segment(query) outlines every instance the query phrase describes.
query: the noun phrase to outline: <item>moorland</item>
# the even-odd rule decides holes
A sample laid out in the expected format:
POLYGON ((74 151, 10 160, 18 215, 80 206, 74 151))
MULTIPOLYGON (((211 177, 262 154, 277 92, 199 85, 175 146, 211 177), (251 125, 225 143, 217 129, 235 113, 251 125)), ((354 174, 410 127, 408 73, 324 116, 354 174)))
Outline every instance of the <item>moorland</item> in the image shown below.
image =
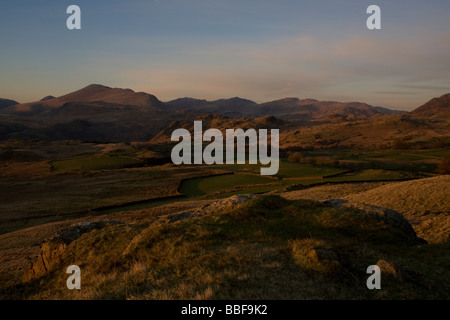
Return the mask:
POLYGON ((450 94, 435 98, 410 112, 395 111, 358 102, 339 102, 289 98, 260 104, 239 98, 210 101, 187 98, 162 103, 154 95, 98 85, 92 85, 60 97, 48 96, 40 101, 22 104, 2 98, 0 110, 0 298, 6 299, 448 299, 450 290, 449 272, 450 198, 450 94), (169 138, 174 129, 185 128, 192 132, 194 119, 203 121, 204 128, 280 129, 280 169, 275 176, 260 176, 260 164, 174 165, 169 154, 174 144, 169 138), (382 290, 367 290, 365 269, 374 263, 382 268, 382 290), (82 290, 67 290, 65 268, 74 264, 80 266, 82 273, 82 290))

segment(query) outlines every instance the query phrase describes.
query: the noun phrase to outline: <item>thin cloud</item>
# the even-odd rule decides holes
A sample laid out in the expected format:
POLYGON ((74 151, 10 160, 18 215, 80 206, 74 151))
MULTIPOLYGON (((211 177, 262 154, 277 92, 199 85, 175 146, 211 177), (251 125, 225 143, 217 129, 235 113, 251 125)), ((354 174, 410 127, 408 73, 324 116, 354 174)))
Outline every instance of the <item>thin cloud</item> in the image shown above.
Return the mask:
POLYGON ((211 45, 198 44, 194 47, 185 47, 178 53, 181 58, 175 65, 169 61, 149 63, 149 67, 122 71, 121 76, 125 81, 133 83, 141 90, 149 90, 167 100, 185 95, 213 99, 239 95, 259 101, 264 101, 292 96, 332 99, 336 96, 343 96, 341 92, 355 92, 354 100, 359 100, 374 104, 389 103, 410 107, 416 106, 416 90, 423 90, 423 99, 431 98, 430 94, 445 93, 449 89, 445 84, 450 77, 450 44, 446 41, 448 33, 438 35, 434 34, 401 40, 387 36, 374 38, 350 37, 343 41, 325 41, 312 36, 301 36, 274 40, 263 43, 226 43, 211 45), (390 88, 401 88, 409 90, 390 90, 390 88))

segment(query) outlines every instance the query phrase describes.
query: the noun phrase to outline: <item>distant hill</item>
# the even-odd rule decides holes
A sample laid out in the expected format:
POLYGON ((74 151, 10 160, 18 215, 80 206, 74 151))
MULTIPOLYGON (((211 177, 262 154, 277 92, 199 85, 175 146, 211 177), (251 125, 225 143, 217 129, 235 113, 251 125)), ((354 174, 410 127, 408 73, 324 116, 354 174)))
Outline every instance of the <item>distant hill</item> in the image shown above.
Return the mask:
POLYGON ((28 103, 12 105, 1 110, 0 117, 0 139, 18 138, 23 139, 71 139, 107 141, 133 141, 148 140, 185 112, 177 112, 169 111, 166 106, 153 95, 141 92, 137 93, 129 89, 112 88, 101 85, 93 84, 74 92, 58 97, 47 96, 39 101, 28 103))
POLYGON ((374 107, 364 103, 354 102, 350 102, 346 103, 330 101, 320 101, 312 99, 285 98, 280 100, 259 104, 252 101, 236 97, 235 98, 212 101, 201 100, 189 98, 178 99, 166 103, 169 107, 178 110, 194 110, 217 114, 233 116, 256 117, 261 117, 267 115, 272 115, 281 119, 292 119, 305 120, 318 119, 336 115, 357 118, 364 118, 371 117, 378 114, 398 114, 403 112, 378 107, 374 107))
POLYGON ((203 131, 212 128, 220 129, 224 135, 226 129, 234 128, 236 129, 240 128, 245 130, 251 128, 257 129, 261 128, 268 129, 274 128, 287 130, 291 128, 292 124, 286 121, 278 119, 272 116, 268 116, 257 118, 234 118, 221 115, 204 115, 191 120, 177 120, 173 122, 166 128, 160 132, 153 138, 150 141, 151 144, 162 144, 171 143, 171 136, 173 131, 179 128, 183 128, 193 132, 194 126, 193 120, 197 120, 202 121, 202 127, 203 131))
MULTIPOLYGON (((450 146, 450 123, 429 119, 417 119, 402 115, 385 115, 381 114, 368 118, 356 118, 340 116, 308 121, 304 120, 285 120, 272 116, 267 116, 255 118, 234 118, 221 115, 209 115, 194 118, 203 122, 203 130, 210 128, 218 128, 224 135, 227 128, 241 128, 245 130, 249 128, 279 129, 280 137, 280 147, 284 149, 301 148, 305 149, 318 148, 382 148, 401 148, 432 147, 439 148, 450 146)), ((164 144, 171 143, 171 133, 178 128, 184 128, 193 133, 193 119, 187 120, 176 120, 150 140, 149 144, 164 144)))
POLYGON ((4 99, 0 98, 0 109, 2 109, 10 106, 20 104, 16 101, 8 99, 4 99))
POLYGON ((450 120, 450 92, 438 98, 434 98, 429 101, 411 112, 409 113, 414 117, 426 118, 439 119, 443 119, 450 120))
POLYGON ((49 95, 45 97, 40 100, 40 101, 44 101, 54 99, 55 97, 51 95, 49 95))
POLYGON ((184 98, 178 99, 171 101, 165 103, 165 105, 174 110, 192 110, 199 111, 211 114, 218 114, 230 116, 242 116, 255 115, 257 111, 254 107, 258 105, 256 103, 250 100, 244 99, 238 97, 234 97, 234 98, 211 101, 189 98, 184 98))
POLYGON ((46 97, 40 101, 16 105, 9 110, 13 112, 40 113, 47 110, 61 107, 67 103, 89 103, 100 102, 139 107, 160 108, 164 108, 164 105, 154 96, 150 94, 141 92, 137 93, 130 89, 111 88, 106 86, 96 84, 93 84, 76 91, 56 98, 46 97))
POLYGON ((399 112, 378 107, 374 107, 364 103, 356 102, 319 101, 312 99, 285 98, 285 99, 264 103, 258 106, 259 114, 270 114, 283 119, 306 119, 304 120, 318 119, 337 115, 346 117, 367 118, 379 114, 388 114, 399 113, 399 112))
POLYGON ((212 101, 190 98, 182 98, 163 103, 153 95, 128 89, 113 88, 97 84, 93 84, 59 97, 48 96, 38 101, 21 104, 9 100, 0 111, 0 139, 47 139, 51 140, 66 139, 113 142, 140 141, 150 141, 154 143, 163 143, 170 142, 171 133, 175 128, 184 127, 191 129, 195 119, 201 119, 204 123, 204 128, 214 127, 222 130, 226 128, 278 128, 280 132, 280 147, 318 147, 322 148, 343 147, 369 147, 416 146, 422 144, 445 146, 450 142, 450 123, 441 119, 448 119, 449 94, 433 100, 412 112, 408 113, 373 106, 360 102, 321 101, 310 99, 287 98, 259 104, 253 101, 237 97, 212 101))

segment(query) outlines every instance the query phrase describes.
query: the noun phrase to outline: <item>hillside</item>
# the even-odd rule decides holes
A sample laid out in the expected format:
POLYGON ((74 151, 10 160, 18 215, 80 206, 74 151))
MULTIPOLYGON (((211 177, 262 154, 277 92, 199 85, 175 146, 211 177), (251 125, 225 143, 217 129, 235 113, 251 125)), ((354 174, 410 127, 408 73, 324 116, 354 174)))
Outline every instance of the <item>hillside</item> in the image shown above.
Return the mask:
POLYGON ((240 299, 445 299, 449 291, 447 245, 427 246, 408 228, 400 228, 385 217, 359 209, 336 208, 310 200, 286 200, 276 196, 256 196, 241 195, 226 199, 188 205, 174 204, 123 214, 115 214, 76 223, 52 224, 46 228, 36 227, 6 235, 0 236, 0 248, 15 239, 15 245, 2 256, 8 264, 9 277, 6 281, 12 286, 0 288, 0 297, 6 299, 240 299), (83 267, 83 290, 75 293, 65 288, 66 274, 56 271, 69 264, 75 264, 83 267), (382 290, 366 290, 366 266, 377 263, 383 270, 382 290), (33 258, 33 266, 20 265, 22 270, 14 267, 14 261, 32 254, 28 242, 31 234, 34 239, 48 239, 42 244, 39 256, 45 260, 33 258))
POLYGON ((16 101, 8 99, 4 99, 0 98, 0 109, 2 109, 13 105, 17 105, 19 103, 16 101))
POLYGON ((377 182, 358 184, 325 185, 297 191, 288 192, 282 195, 288 199, 308 199, 325 200, 340 199, 343 201, 343 205, 351 207, 355 206, 359 207, 367 205, 394 210, 404 215, 413 226, 418 236, 432 243, 446 242, 450 234, 450 204, 449 200, 450 182, 450 175, 415 180, 400 182, 377 182))
MULTIPOLYGON (((288 122, 278 119, 272 116, 267 116, 259 118, 232 118, 221 115, 207 115, 196 117, 195 120, 202 121, 202 127, 204 131, 210 128, 215 128, 220 130, 225 134, 226 129, 235 128, 247 129, 252 128, 256 129, 261 128, 267 129, 276 128, 280 129, 281 128, 286 129, 293 125, 288 122)), ((150 144, 164 144, 171 143, 171 136, 173 131, 179 128, 183 128, 193 132, 194 128, 194 122, 186 120, 178 120, 171 123, 168 127, 157 134, 154 138, 149 141, 150 144)))
MULTIPOLYGON (((402 115, 376 115, 370 118, 354 119, 338 116, 313 121, 299 120, 283 120, 271 115, 255 118, 232 118, 220 115, 197 116, 195 119, 203 121, 203 129, 216 128, 224 133, 227 128, 240 128, 244 129, 251 128, 279 129, 280 135, 280 145, 281 149, 300 148, 351 148, 356 147, 382 149, 399 148, 404 149, 413 148, 444 147, 450 145, 450 122, 424 119, 417 119, 402 115)), ((148 142, 152 144, 162 144, 171 143, 170 137, 173 131, 178 128, 184 128, 193 133, 193 119, 188 120, 177 120, 161 131, 148 142)))
POLYGON ((450 92, 438 98, 434 98, 429 101, 423 105, 414 110, 410 113, 413 117, 428 118, 444 120, 450 120, 450 92))
POLYGON ((401 213, 411 222, 419 236, 431 242, 445 242, 450 235, 450 175, 445 175, 436 177, 388 184, 377 188, 345 197, 350 203, 363 203, 375 206, 393 209, 401 213))
POLYGON ((325 120, 319 120, 313 121, 308 124, 299 126, 293 130, 283 132, 283 143, 284 147, 296 147, 294 146, 331 148, 335 147, 346 148, 356 147, 381 149, 392 148, 399 149, 418 148, 445 147, 450 145, 450 122, 433 119, 418 119, 405 115, 397 115, 376 115, 367 119, 360 119, 354 120, 339 116, 329 118, 325 120))

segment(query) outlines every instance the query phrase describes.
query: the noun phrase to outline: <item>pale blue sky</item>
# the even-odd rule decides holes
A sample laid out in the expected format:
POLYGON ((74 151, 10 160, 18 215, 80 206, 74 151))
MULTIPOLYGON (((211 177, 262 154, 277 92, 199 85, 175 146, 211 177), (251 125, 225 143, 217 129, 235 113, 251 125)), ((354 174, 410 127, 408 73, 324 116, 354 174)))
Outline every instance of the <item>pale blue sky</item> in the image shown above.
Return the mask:
POLYGON ((450 0, 413 1, 309 0, 189 0, 117 1, 113 0, 29 1, 16 0, 1 3, 0 34, 0 97, 26 102, 39 99, 48 94, 58 96, 94 83, 152 93, 163 101, 187 96, 197 98, 216 99, 238 96, 261 102, 287 97, 312 98, 324 100, 361 101, 376 105, 401 109, 413 109, 435 96, 450 92, 450 0), (69 31, 66 27, 66 7, 72 4, 80 5, 82 13, 82 30, 69 31), (366 28, 366 8, 372 4, 380 5, 382 12, 382 30, 371 31, 366 28))

